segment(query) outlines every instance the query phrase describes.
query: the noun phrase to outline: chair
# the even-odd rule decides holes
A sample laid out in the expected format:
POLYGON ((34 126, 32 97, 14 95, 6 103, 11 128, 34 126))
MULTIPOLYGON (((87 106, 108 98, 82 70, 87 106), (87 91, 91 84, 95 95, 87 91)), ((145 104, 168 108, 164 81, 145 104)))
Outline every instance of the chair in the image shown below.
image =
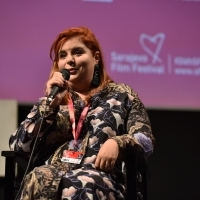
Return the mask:
POLYGON ((2 151, 0 155, 5 157, 5 176, 4 195, 4 200, 14 200, 17 192, 19 188, 25 171, 26 171, 26 167, 28 163, 28 159, 21 155, 20 153, 12 151, 2 151))
POLYGON ((126 171, 127 187, 127 191, 126 200, 147 200, 147 163, 145 157, 141 155, 141 154, 138 149, 126 149, 126 154, 125 163, 126 171))
MULTIPOLYGON (((146 174, 146 162, 145 158, 138 153, 137 150, 133 149, 126 149, 125 168, 126 168, 127 178, 127 193, 126 200, 147 200, 147 195, 146 174)), ((28 161, 25 157, 20 154, 20 153, 12 151, 3 151, 2 150, 1 155, 5 157, 5 181, 4 196, 4 200, 14 200, 18 189, 19 189, 28 161)))

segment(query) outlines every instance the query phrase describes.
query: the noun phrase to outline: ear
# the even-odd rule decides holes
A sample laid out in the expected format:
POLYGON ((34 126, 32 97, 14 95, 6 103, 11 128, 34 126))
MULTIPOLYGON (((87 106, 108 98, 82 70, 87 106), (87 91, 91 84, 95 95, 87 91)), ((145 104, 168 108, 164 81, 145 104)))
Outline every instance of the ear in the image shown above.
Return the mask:
POLYGON ((94 57, 97 64, 100 60, 100 52, 98 51, 96 51, 94 55, 94 57))

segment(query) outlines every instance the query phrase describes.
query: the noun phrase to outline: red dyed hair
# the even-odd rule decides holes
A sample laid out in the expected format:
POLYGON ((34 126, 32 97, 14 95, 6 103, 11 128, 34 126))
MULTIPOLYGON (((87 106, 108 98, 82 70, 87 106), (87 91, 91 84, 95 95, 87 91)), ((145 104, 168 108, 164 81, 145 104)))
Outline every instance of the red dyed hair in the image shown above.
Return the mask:
POLYGON ((105 87, 108 83, 112 81, 106 71, 103 59, 102 51, 98 41, 95 36, 91 30, 85 27, 73 27, 75 28, 70 28, 63 31, 59 34, 53 43, 50 50, 50 58, 52 59, 53 63, 52 70, 51 68, 49 79, 53 76, 54 71, 59 71, 58 66, 58 62, 59 58, 58 54, 60 49, 61 49, 63 44, 68 40, 74 37, 78 37, 83 44, 89 49, 91 50, 93 56, 94 56, 96 51, 99 51, 99 55, 100 59, 98 65, 99 63, 100 73, 100 85, 96 88, 92 88, 90 93, 88 97, 89 99, 95 92, 99 91, 105 87))

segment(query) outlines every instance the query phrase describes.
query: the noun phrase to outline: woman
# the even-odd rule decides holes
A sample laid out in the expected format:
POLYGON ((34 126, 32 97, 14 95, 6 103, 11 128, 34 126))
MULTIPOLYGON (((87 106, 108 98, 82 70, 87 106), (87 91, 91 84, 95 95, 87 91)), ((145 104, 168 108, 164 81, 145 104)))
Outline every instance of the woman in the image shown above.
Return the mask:
POLYGON ((30 172, 26 177, 20 200, 21 199, 25 200, 34 199, 111 199, 124 199, 125 185, 122 172, 120 171, 123 159, 125 155, 123 149, 128 147, 139 148, 146 155, 150 155, 153 150, 153 138, 149 119, 146 111, 142 103, 135 92, 128 86, 124 84, 118 84, 112 81, 106 72, 99 43, 92 32, 88 28, 82 27, 75 27, 63 31, 58 36, 52 45, 50 52, 50 56, 53 61, 53 66, 51 70, 49 79, 46 85, 46 97, 40 98, 38 102, 33 108, 25 120, 10 138, 10 149, 30 155, 37 133, 39 136, 34 153, 34 164, 41 165, 30 172), (47 98, 50 94, 54 85, 60 86, 60 91, 50 103, 47 98), (65 80, 61 72, 62 69, 67 69, 70 74, 69 80, 65 80), (41 123, 42 115, 44 119, 40 130, 41 123))

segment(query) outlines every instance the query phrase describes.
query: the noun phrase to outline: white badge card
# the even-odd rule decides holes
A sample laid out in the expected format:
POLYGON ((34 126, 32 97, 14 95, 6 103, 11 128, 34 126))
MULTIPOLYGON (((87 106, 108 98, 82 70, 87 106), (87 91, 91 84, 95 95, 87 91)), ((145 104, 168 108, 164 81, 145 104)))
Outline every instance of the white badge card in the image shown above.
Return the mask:
POLYGON ((84 154, 81 152, 70 150, 64 150, 63 155, 61 159, 62 162, 74 163, 75 164, 80 164, 84 154))

